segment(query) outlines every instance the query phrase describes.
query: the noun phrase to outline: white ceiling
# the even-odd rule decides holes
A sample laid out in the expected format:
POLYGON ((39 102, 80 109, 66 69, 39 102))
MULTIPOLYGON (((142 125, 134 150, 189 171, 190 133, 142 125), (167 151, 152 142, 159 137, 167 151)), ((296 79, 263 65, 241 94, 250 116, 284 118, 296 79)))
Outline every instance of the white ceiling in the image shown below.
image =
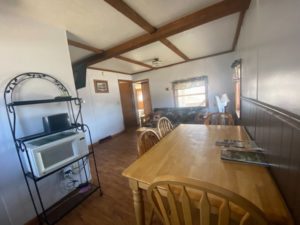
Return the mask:
POLYGON ((81 59, 92 55, 96 53, 89 51, 88 51, 84 49, 72 46, 69 46, 70 55, 72 63, 73 63, 80 60, 81 59))
POLYGON ((115 58, 111 58, 111 59, 106 60, 93 65, 91 67, 118 71, 126 73, 132 73, 148 70, 150 69, 136 64, 131 63, 121 60, 115 58))
MULTIPOLYGON (((125 42, 146 33, 144 30, 103 0, 0 0, 2 10, 7 13, 17 14, 33 18, 43 23, 49 24, 66 30, 69 39, 86 45, 105 50, 125 42)), ((226 51, 231 49, 238 20, 238 13, 200 26, 172 36, 168 38, 180 51, 191 59, 226 51)), ((153 26, 159 27, 187 15, 206 7, 221 1, 219 0, 123 0, 134 10, 153 26)), ((151 65, 151 60, 158 57, 162 62, 160 66, 164 66, 183 61, 184 60, 160 42, 156 42, 128 52, 122 55, 128 58, 143 62, 151 65)), ((149 68, 114 58, 96 64, 91 66, 128 73, 134 73, 150 69, 149 68)), ((74 46, 69 46, 72 63, 89 56, 94 53, 74 46)))
POLYGON ((219 19, 203 25, 169 37, 168 39, 189 57, 194 58, 205 56, 212 54, 217 53, 231 49, 233 42, 238 21, 239 13, 238 13, 219 19))
POLYGON ((137 25, 114 9, 112 7, 102 0, 16 0, 1 0, 1 8, 6 11, 30 17, 36 19, 45 23, 60 27, 68 31, 70 39, 102 49, 106 49, 125 41, 145 33, 145 31, 137 25))
POLYGON ((176 54, 163 44, 160 42, 154 42, 154 43, 144 46, 134 50, 128 52, 122 55, 123 56, 151 65, 151 61, 155 58, 159 58, 161 62, 161 66, 163 66, 171 64, 182 61, 184 60, 176 54))
POLYGON ((221 1, 222 0, 123 0, 125 2, 145 19, 153 26, 157 28, 161 26, 171 22, 184 16, 188 15, 201 9, 209 6, 221 1))

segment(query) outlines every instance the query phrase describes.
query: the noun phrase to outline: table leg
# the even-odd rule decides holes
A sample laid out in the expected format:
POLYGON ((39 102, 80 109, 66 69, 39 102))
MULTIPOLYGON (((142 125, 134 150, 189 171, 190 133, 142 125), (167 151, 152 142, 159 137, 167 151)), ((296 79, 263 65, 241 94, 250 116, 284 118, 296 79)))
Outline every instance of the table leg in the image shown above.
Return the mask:
POLYGON ((134 210, 135 210, 136 221, 137 225, 145 225, 145 220, 144 205, 142 191, 138 186, 138 182, 134 180, 129 180, 129 184, 131 189, 132 189, 133 197, 134 210))

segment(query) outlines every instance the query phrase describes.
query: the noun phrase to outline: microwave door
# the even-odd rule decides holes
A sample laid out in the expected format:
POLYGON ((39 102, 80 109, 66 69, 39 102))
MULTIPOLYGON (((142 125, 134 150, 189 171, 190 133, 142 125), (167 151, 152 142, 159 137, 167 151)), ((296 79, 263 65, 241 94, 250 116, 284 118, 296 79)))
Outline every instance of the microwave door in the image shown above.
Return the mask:
POLYGON ((68 141, 63 143, 57 144, 50 147, 48 145, 47 149, 41 149, 37 152, 36 157, 37 162, 38 160, 38 168, 41 176, 47 173, 51 172, 57 168, 69 162, 70 162, 76 158, 76 156, 73 151, 72 146, 72 141, 68 141))
POLYGON ((34 154, 36 168, 33 168, 34 172, 34 175, 38 177, 39 177, 43 175, 44 167, 43 167, 41 154, 35 154, 39 152, 33 152, 34 154))
POLYGON ((25 162, 27 166, 27 170, 33 174, 34 176, 39 177, 42 175, 40 172, 42 170, 41 159, 39 155, 40 154, 35 154, 37 153, 36 151, 28 150, 28 152, 29 162, 27 159, 24 152, 25 162), (30 167, 29 163, 30 165, 31 163, 31 169, 30 167))

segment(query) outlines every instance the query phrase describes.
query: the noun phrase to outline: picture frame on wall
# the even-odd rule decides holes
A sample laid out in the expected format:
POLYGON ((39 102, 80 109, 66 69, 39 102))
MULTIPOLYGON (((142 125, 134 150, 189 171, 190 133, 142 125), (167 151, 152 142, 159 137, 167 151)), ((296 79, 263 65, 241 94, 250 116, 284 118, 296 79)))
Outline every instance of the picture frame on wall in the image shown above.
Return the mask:
POLYGON ((94 80, 94 83, 95 93, 109 93, 108 82, 105 80, 94 80))

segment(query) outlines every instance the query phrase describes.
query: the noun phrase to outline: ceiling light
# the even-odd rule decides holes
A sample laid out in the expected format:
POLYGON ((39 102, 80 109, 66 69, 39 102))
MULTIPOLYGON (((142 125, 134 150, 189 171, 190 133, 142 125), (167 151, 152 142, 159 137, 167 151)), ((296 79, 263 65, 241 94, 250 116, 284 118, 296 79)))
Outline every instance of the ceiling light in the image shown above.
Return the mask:
POLYGON ((158 58, 154 58, 154 60, 153 58, 151 62, 153 67, 159 67, 162 63, 162 61, 158 58))

